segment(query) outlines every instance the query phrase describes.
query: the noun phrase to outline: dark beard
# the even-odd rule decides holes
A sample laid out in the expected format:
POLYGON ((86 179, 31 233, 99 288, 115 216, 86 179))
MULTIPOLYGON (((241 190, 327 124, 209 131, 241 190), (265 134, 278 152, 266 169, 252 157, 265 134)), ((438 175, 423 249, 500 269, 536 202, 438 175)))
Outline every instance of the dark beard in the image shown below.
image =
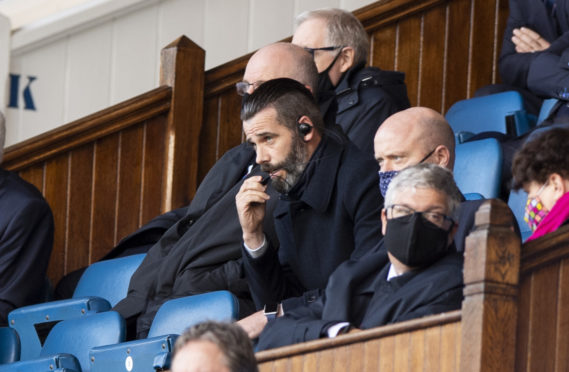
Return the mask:
POLYGON ((293 142, 291 148, 284 161, 279 164, 274 165, 272 164, 261 164, 261 170, 265 172, 270 173, 280 169, 285 170, 286 174, 285 178, 279 177, 271 177, 271 186, 278 192, 282 194, 287 194, 294 186, 298 181, 305 169, 307 162, 307 152, 303 142, 298 135, 294 135, 293 142))

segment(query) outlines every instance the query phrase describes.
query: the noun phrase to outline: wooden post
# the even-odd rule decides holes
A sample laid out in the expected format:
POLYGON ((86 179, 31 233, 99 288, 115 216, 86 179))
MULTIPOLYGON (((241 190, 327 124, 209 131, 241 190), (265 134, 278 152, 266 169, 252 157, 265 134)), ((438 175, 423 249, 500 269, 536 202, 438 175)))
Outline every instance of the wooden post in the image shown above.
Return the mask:
POLYGON ((205 60, 205 51, 185 36, 182 36, 161 50, 161 57, 160 84, 172 87, 172 95, 171 106, 168 116, 168 127, 166 136, 165 167, 163 174, 162 212, 188 204, 193 197, 197 188, 197 179, 199 148, 199 138, 203 121, 205 60))
POLYGON ((475 229, 466 240, 464 276, 464 298, 462 309, 461 361, 460 371, 490 371, 513 372, 515 367, 515 351, 517 316, 517 304, 521 241, 512 230, 513 217, 507 205, 495 199, 486 202, 479 208, 475 218, 475 229))

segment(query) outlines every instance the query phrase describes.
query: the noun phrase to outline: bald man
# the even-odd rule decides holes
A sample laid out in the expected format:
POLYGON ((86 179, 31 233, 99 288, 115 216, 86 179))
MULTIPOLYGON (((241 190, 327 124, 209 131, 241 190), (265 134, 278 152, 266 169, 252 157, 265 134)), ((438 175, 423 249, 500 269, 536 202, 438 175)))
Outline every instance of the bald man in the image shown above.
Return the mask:
MULTIPOLYGON (((304 84, 313 94, 317 99, 324 121, 326 129, 333 131, 338 135, 346 138, 342 126, 336 124, 337 120, 336 115, 338 107, 335 100, 331 100, 328 95, 322 95, 317 91, 318 75, 314 62, 310 53, 297 45, 289 43, 279 42, 264 47, 257 51, 250 59, 246 67, 242 81, 236 84, 237 93, 244 97, 250 94, 263 83, 269 80, 279 78, 292 78, 304 84)), ((367 152, 372 156, 371 150, 367 152)))
MULTIPOLYGON (((162 303, 173 298, 220 290, 229 290, 239 299, 240 317, 244 317, 255 310, 241 266, 241 255, 242 233, 235 204, 235 197, 244 180, 262 173, 255 161, 255 151, 250 145, 242 144, 227 152, 214 166, 201 183, 192 202, 187 208, 185 215, 170 227, 149 250, 146 257, 131 279, 127 297, 114 307, 127 321, 129 338, 145 338, 155 314, 162 303)), ((262 48, 252 56, 246 68, 243 81, 237 84, 239 93, 251 93, 264 81, 282 77, 295 79, 314 92, 313 85, 317 80, 317 70, 309 53, 297 46, 287 43, 277 43, 262 48)), ((268 240, 278 242, 273 224, 273 218, 264 218, 263 228, 268 240)), ((267 216, 271 216, 279 194, 269 187, 271 198, 266 207, 267 216)), ((324 111, 329 108, 319 108, 324 111)))
MULTIPOLYGON (((454 133, 445 118, 439 113, 429 108, 423 107, 413 107, 394 114, 387 119, 378 130, 374 138, 374 147, 375 157, 380 168, 379 175, 381 193, 385 197, 386 191, 391 180, 397 173, 405 168, 422 163, 433 163, 452 171, 454 166, 455 158, 455 144, 454 133)), ((458 223, 458 228, 455 238, 455 244, 458 251, 462 251, 464 247, 464 240, 474 224, 474 214, 483 200, 467 201, 463 200, 459 210, 458 223)))

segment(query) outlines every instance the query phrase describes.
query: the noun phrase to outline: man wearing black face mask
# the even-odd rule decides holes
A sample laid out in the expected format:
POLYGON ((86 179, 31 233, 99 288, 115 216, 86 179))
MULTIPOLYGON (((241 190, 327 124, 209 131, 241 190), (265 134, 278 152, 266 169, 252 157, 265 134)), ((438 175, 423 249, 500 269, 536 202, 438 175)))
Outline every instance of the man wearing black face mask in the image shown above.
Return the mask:
POLYGON ((462 297, 462 257, 454 251, 453 238, 457 225, 455 218, 461 195, 449 171, 434 164, 422 164, 402 170, 394 179, 388 189, 385 208, 382 212, 383 230, 385 237, 381 246, 361 258, 348 260, 338 267, 330 278, 324 295, 309 305, 295 308, 269 323, 261 334, 258 346, 259 350, 267 349, 324 337, 333 337, 354 327, 365 329, 460 308, 462 297), (389 258, 389 264, 385 265, 385 247, 389 258))
POLYGON ((321 9, 300 14, 296 19, 296 29, 291 42, 303 47, 312 54, 319 73, 318 90, 320 102, 336 99, 338 107, 336 114, 336 121, 353 143, 366 153, 373 154, 373 135, 384 120, 392 114, 410 106, 404 81, 404 74, 400 72, 381 70, 375 67, 365 67, 369 46, 368 36, 359 20, 349 12, 338 9, 321 9))

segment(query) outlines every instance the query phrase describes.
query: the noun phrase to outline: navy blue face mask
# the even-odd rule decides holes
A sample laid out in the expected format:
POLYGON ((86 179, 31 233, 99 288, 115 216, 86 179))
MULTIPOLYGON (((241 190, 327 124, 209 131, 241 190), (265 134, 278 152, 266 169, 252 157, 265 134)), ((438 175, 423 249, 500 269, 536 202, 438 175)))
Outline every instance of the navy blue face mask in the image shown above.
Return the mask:
POLYGON ((379 178, 379 186, 382 196, 385 198, 386 193, 389 185, 391 181, 399 172, 400 171, 391 170, 393 171, 388 171, 384 172, 380 171, 378 172, 379 178))
MULTIPOLYGON (((384 172, 380 171, 378 172, 379 178, 379 186, 382 196, 385 198, 386 193, 389 185, 391 181, 399 172, 400 171, 393 170, 392 171, 388 171, 384 172)), ((422 163, 427 159, 435 152, 436 148, 430 152, 421 160, 416 164, 420 164, 422 163)))

